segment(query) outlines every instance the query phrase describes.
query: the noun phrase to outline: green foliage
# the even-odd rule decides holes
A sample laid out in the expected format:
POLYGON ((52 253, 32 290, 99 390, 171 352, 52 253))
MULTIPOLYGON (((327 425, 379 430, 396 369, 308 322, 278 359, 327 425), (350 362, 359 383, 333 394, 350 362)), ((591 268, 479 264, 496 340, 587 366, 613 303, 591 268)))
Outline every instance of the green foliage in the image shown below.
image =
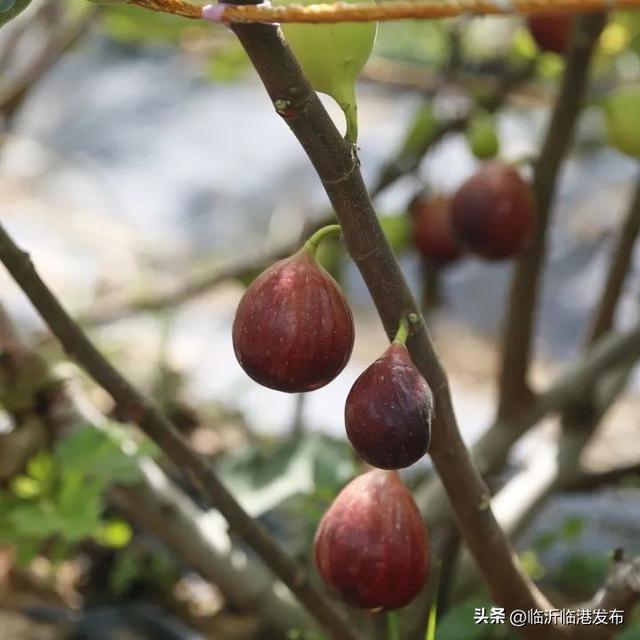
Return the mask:
POLYGON ((110 483, 135 484, 140 478, 136 457, 148 451, 146 447, 127 454, 123 449, 124 435, 121 427, 110 426, 104 430, 89 428, 82 429, 61 440, 51 453, 41 452, 29 460, 24 473, 13 478, 8 490, 0 492, 0 540, 14 544, 21 562, 28 562, 36 555, 44 543, 53 540, 62 557, 74 546, 83 539, 91 537, 105 546, 120 547, 127 544, 132 534, 126 522, 103 520, 104 492, 110 483))
POLYGON ((640 84, 620 88, 607 99, 604 106, 605 110, 608 137, 610 144, 623 153, 632 157, 640 158, 640 119, 638 115, 640 111, 640 84))
POLYGON ((395 215, 384 215, 380 217, 380 222, 383 230, 391 246, 395 253, 400 253, 406 248, 409 242, 410 232, 410 227, 408 217, 402 213, 395 215))
POLYGON ((474 624, 474 615, 476 608, 481 608, 490 609, 493 605, 489 602, 474 602, 465 603, 449 609, 439 622, 438 628, 436 636, 438 640, 459 640, 463 638, 466 640, 489 640, 493 637, 492 633, 495 628, 493 625, 474 624))
POLYGON ((413 116, 409 127, 401 145, 399 151, 396 155, 403 157, 412 157, 419 153, 421 148, 423 148, 426 142, 432 138, 438 130, 439 121, 432 108, 431 102, 426 102, 420 106, 413 116))
POLYGON ((252 516, 260 516, 292 497, 300 494, 313 495, 317 493, 334 495, 340 487, 357 474, 350 448, 344 442, 334 440, 321 434, 312 433, 294 441, 288 441, 264 448, 252 446, 221 461, 218 465, 218 472, 228 488, 252 516))
POLYGON ((389 22, 381 23, 375 49, 376 54, 389 58, 410 62, 421 63, 431 65, 441 65, 446 59, 449 52, 449 40, 446 21, 413 21, 399 23, 389 22))
POLYGON ((553 576, 554 581, 562 591, 579 597, 587 597, 598 589, 603 583, 606 578, 607 572, 610 565, 610 558, 605 554, 591 554, 575 552, 569 555, 565 561, 558 567, 553 576))
POLYGON ((115 595, 124 595, 136 581, 143 577, 145 582, 155 585, 164 592, 168 591, 175 580, 178 570, 174 561, 170 555, 161 549, 148 550, 134 544, 122 549, 116 556, 114 565, 109 576, 109 584, 115 595))
POLYGON ((183 33, 185 26, 184 22, 172 15, 160 12, 147 11, 143 13, 136 7, 129 6, 125 4, 115 4, 104 7, 101 23, 103 28, 113 39, 132 44, 153 42, 178 43, 183 33))
POLYGON ((207 77, 214 81, 221 83, 231 82, 239 78, 243 72, 249 68, 249 59, 244 49, 238 40, 230 40, 224 47, 222 47, 209 57, 206 69, 206 73, 207 77))

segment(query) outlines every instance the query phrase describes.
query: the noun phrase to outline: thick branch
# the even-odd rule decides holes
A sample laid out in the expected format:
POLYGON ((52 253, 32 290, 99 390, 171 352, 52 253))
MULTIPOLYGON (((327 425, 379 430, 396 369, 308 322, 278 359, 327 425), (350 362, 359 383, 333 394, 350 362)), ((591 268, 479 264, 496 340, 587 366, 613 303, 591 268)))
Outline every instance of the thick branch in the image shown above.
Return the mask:
MULTIPOLYGON (((402 316, 418 310, 380 226, 362 179, 354 149, 341 137, 319 100, 305 79, 277 29, 266 25, 237 25, 233 27, 262 79, 276 109, 283 117, 304 148, 320 177, 342 227, 346 246, 366 282, 388 335, 392 339, 402 316)), ((436 415, 431 456, 449 495, 461 530, 497 601, 509 608, 544 608, 549 606, 545 598, 525 575, 488 505, 488 491, 470 459, 459 432, 451 401, 447 379, 425 327, 421 326, 412 335, 409 342, 412 358, 430 383, 436 397, 436 415)), ((549 638, 553 637, 557 630, 549 629, 549 638)), ((523 630, 532 637, 533 630, 523 630)))
POLYGON ((501 372, 499 386, 499 402, 498 415, 502 418, 507 417, 529 400, 531 394, 527 380, 531 351, 531 346, 542 270, 546 252, 547 232, 551 222, 551 210, 559 170, 571 143, 575 126, 587 80, 590 61, 605 21, 604 14, 582 16, 577 19, 575 33, 567 56, 566 67, 559 94, 541 151, 534 169, 534 187, 538 216, 538 227, 532 244, 517 263, 510 292, 501 372))
POLYGON ((187 442, 150 399, 146 398, 121 375, 101 354, 67 313, 36 272, 28 255, 17 247, 1 225, 0 227, 0 259, 70 356, 99 384, 111 395, 123 415, 136 424, 158 445, 177 468, 183 470, 212 504, 218 509, 238 536, 246 542, 290 589, 324 627, 336 638, 342 640, 358 640, 359 636, 337 613, 326 598, 311 585, 305 572, 284 554, 260 525, 247 514, 223 485, 207 461, 192 450, 187 442))

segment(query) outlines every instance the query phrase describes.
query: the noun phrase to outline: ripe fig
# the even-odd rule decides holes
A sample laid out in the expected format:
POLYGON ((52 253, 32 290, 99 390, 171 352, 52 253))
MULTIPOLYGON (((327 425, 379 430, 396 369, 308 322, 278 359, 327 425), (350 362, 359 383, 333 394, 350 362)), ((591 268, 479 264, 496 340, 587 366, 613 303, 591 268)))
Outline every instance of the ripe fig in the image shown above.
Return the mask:
POLYGON ((467 137, 472 153, 479 159, 483 160, 495 157, 499 151, 499 140, 496 132, 495 119, 491 114, 485 111, 478 111, 472 118, 467 130, 467 137))
POLYGON ((450 205, 450 199, 443 196, 437 196, 418 195, 409 206, 409 212, 412 223, 412 239, 415 246, 425 259, 430 263, 438 265, 445 265, 458 259, 462 254, 462 249, 453 232, 451 220, 450 205))
POLYGON ((347 435, 356 453, 373 466, 384 469, 397 469, 409 466, 421 458, 428 451, 434 407, 433 396, 427 383, 413 363, 405 344, 408 332, 408 322, 403 320, 394 341, 382 355, 360 375, 349 392, 345 408, 345 420, 347 435))
POLYGON ((563 54, 567 48, 572 31, 575 15, 569 12, 555 12, 553 13, 542 13, 530 15, 527 19, 527 23, 529 31, 540 50, 559 54, 563 54))
POLYGON ((344 295, 336 282, 316 260, 316 250, 321 239, 328 234, 339 232, 340 226, 332 225, 319 231, 307 241, 302 249, 292 256, 274 264, 263 272, 247 289, 237 308, 232 335, 235 354, 240 364, 249 376, 266 387, 290 393, 311 391, 327 384, 339 374, 349 360, 354 342, 354 325, 351 310, 344 295))
POLYGON ((315 560, 320 573, 326 584, 336 591, 344 601, 355 607, 371 610, 388 610, 406 605, 417 595, 425 583, 430 565, 431 547, 426 528, 413 498, 395 471, 372 470, 352 480, 336 498, 321 520, 315 536, 315 560))
POLYGON ((608 138, 611 145, 630 157, 640 158, 640 85, 631 85, 617 90, 605 101, 604 105, 608 138))
MULTIPOLYGON (((358 134, 357 117, 357 107, 355 95, 355 82, 371 53, 376 36, 377 22, 345 23, 316 25, 287 23, 282 25, 282 30, 305 75, 315 90, 330 96, 335 100, 344 112, 347 124, 346 139, 351 142, 356 143, 358 134)), ((298 4, 306 5, 314 3, 318 0, 293 0, 298 4)), ((292 0, 278 0, 273 4, 278 5, 290 4, 292 0)), ((365 0, 347 0, 347 2, 361 2, 365 0)), ((320 3, 332 3, 325 0, 320 3)))
POLYGON ((453 230, 460 243, 471 251, 483 257, 496 260, 511 257, 526 248, 534 232, 536 219, 534 199, 530 186, 522 178, 514 167, 501 161, 492 161, 485 164, 457 190, 452 199, 451 210, 453 230))

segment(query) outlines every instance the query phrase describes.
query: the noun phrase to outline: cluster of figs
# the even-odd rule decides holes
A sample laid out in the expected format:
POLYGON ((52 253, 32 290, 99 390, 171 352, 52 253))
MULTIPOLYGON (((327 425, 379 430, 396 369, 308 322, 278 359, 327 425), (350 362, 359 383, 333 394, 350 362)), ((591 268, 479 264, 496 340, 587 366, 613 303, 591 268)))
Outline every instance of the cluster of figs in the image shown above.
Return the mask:
MULTIPOLYGON (((315 538, 315 557, 320 576, 347 604, 367 610, 385 610, 402 606, 414 598, 425 582, 430 564, 430 544, 425 526, 412 496, 396 471, 414 463, 426 453, 429 446, 434 401, 429 386, 411 360, 406 342, 414 316, 402 319, 394 341, 382 355, 358 377, 346 399, 345 418, 347 435, 358 455, 375 468, 351 481, 339 494, 321 520, 315 538)), ((354 340, 354 323, 352 313, 342 289, 317 260, 317 248, 324 237, 341 232, 339 225, 331 225, 316 232, 297 253, 270 266, 246 290, 237 308, 232 335, 235 353, 240 364, 251 378, 268 388, 291 393, 309 392, 328 384, 342 371, 351 356, 354 340)))
MULTIPOLYGON (((395 338, 386 351, 357 378, 346 399, 344 416, 347 436, 356 454, 374 468, 353 480, 338 495, 319 523, 315 538, 315 560, 321 577, 348 605, 378 611, 404 606, 420 592, 428 575, 431 550, 427 530, 412 496, 397 471, 415 463, 428 452, 435 402, 428 383, 412 361, 406 342, 413 324, 420 321, 414 313, 401 318, 395 338)), ((351 355, 355 332, 352 312, 342 289, 318 261, 318 247, 325 237, 341 233, 340 225, 329 225, 314 233, 295 254, 271 265, 248 286, 237 308, 232 333, 235 354, 244 371, 258 383, 275 390, 292 393, 310 392, 328 384, 344 369, 351 355)), ((529 242, 535 221, 533 198, 528 184, 510 164, 490 160, 459 189, 450 202, 437 198, 420 212, 422 246, 443 263, 458 256, 463 245, 488 258, 502 258, 520 251, 529 242)))

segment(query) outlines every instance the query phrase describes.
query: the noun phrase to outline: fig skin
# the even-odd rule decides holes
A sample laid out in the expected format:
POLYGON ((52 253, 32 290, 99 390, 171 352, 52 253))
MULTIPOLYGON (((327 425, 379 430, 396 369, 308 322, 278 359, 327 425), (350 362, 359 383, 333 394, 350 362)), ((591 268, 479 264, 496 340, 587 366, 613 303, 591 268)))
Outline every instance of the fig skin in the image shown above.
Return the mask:
POLYGON ((432 393, 426 381, 412 362, 405 344, 394 341, 382 355, 360 375, 349 392, 345 408, 345 421, 347 435, 356 453, 372 466, 383 469, 399 469, 412 465, 426 454, 429 447, 434 406, 432 393))
POLYGON ((492 161, 485 164, 457 190, 452 199, 451 206, 452 225, 459 242, 473 253, 490 260, 497 260, 513 257, 528 247, 535 230, 536 218, 534 198, 531 188, 514 167, 501 161, 492 161))
POLYGON ((450 211, 450 199, 439 195, 430 197, 425 195, 415 197, 409 207, 412 224, 412 239, 414 245, 427 262, 441 266, 454 262, 461 257, 463 252, 453 232, 450 211))
POLYGON ((564 53, 568 45, 572 30, 575 17, 574 14, 566 12, 534 14, 527 18, 527 25, 530 33, 540 50, 560 54, 564 53))
POLYGON ((274 264, 263 272, 247 289, 237 308, 232 334, 235 355, 245 372, 257 382, 272 389, 291 393, 312 391, 329 383, 343 370, 350 357, 354 341, 354 324, 351 310, 345 297, 338 285, 315 258, 315 248, 306 246, 301 251, 274 264))
POLYGON ((354 479, 341 491, 323 517, 316 532, 314 547, 316 564, 323 579, 348 605, 367 610, 387 610, 405 606, 420 592, 430 571, 431 547, 427 531, 413 497, 395 471, 373 470, 354 479))

